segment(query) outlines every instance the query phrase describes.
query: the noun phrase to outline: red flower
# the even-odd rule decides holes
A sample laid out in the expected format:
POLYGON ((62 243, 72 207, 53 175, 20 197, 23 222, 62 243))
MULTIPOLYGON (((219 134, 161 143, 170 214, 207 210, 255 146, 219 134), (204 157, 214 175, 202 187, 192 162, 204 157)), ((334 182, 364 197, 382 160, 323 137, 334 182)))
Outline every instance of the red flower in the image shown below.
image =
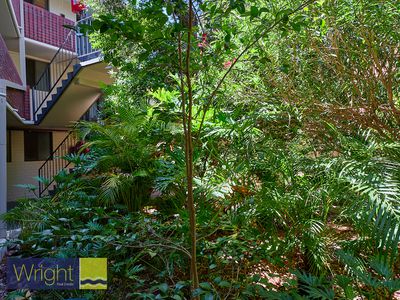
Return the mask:
POLYGON ((204 49, 207 45, 207 35, 208 34, 204 33, 202 35, 202 41, 198 43, 198 46, 201 50, 202 53, 204 49))
POLYGON ((224 68, 227 69, 231 67, 233 63, 234 63, 238 60, 235 58, 231 61, 230 60, 225 62, 224 64, 224 68))
POLYGON ((90 152, 90 148, 83 148, 85 141, 81 140, 80 140, 73 146, 69 148, 69 153, 72 154, 78 154, 80 152, 86 154, 90 152))
POLYGON ((224 68, 227 69, 231 67, 232 63, 231 61, 228 61, 224 63, 224 68))

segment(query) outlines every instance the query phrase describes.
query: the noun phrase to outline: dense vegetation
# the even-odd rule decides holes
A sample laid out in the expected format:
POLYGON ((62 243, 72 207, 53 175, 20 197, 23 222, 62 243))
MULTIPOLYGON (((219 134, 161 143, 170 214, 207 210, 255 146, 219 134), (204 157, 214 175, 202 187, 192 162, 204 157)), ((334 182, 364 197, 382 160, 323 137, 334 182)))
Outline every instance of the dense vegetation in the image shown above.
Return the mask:
MULTIPOLYGON (((352 299, 392 299, 400 288, 399 268, 400 212, 400 84, 400 2, 375 0, 275 1, 253 0, 186 1, 182 0, 89 2, 94 10, 95 20, 91 27, 84 27, 97 47, 103 50, 105 60, 114 66, 115 85, 105 88, 106 97, 100 123, 79 123, 77 134, 89 150, 68 156, 75 166, 73 173, 62 172, 56 177, 57 189, 53 197, 21 200, 19 206, 5 216, 7 222, 20 224, 23 229, 20 239, 10 242, 22 256, 89 257, 107 257, 109 261, 109 290, 105 292, 34 293, 35 299, 61 299, 65 296, 84 296, 88 299, 188 299, 192 296, 203 299, 352 299)), ((11 297, 27 291, 17 291, 11 297)))

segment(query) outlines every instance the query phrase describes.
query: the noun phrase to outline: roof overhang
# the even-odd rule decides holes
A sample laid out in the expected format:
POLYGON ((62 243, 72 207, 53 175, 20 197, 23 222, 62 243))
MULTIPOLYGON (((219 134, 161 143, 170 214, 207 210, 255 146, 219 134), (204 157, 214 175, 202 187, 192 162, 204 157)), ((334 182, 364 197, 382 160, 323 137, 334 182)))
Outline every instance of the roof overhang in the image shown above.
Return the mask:
POLYGON ((15 39, 20 37, 19 26, 11 2, 8 0, 4 0, 0 1, 0 34, 3 36, 4 40, 15 39))

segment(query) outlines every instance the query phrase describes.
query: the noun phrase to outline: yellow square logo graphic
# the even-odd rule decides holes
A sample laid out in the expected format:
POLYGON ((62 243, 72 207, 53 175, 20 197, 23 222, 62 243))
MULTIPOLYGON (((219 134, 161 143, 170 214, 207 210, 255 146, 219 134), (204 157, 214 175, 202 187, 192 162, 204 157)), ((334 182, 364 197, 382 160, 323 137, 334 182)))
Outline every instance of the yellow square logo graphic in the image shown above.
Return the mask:
POLYGON ((79 266, 80 277, 79 288, 89 290, 102 290, 107 289, 107 258, 79 258, 79 266))

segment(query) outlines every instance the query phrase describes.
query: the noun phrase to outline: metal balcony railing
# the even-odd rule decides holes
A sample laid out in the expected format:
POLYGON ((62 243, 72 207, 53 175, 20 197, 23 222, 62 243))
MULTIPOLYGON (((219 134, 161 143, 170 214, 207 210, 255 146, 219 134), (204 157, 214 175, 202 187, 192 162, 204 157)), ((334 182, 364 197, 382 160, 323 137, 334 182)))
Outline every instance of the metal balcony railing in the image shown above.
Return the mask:
POLYGON ((85 35, 81 30, 79 26, 80 25, 82 24, 87 25, 91 25, 92 23, 92 16, 87 16, 77 22, 77 28, 76 39, 77 51, 79 59, 81 62, 96 58, 100 55, 100 51, 96 49, 93 48, 89 40, 88 36, 85 35))

